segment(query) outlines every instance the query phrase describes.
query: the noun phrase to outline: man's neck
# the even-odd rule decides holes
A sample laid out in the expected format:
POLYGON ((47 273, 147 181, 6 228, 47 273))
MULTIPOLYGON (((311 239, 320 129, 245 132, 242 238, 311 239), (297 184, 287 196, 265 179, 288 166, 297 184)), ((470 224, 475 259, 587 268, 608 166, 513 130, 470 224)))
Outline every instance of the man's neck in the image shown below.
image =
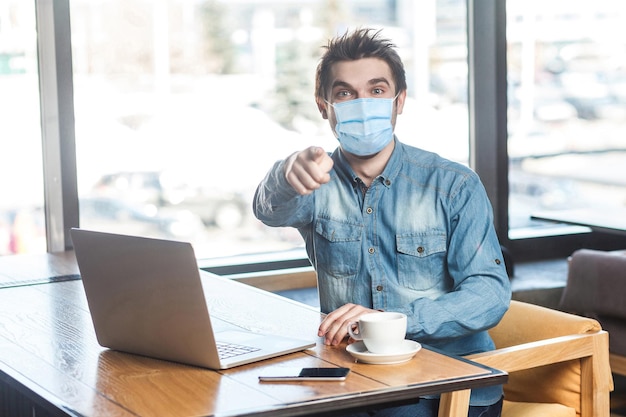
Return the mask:
POLYGON ((375 179, 382 173, 390 158, 395 146, 395 141, 392 140, 385 148, 378 153, 370 156, 362 157, 351 154, 347 152, 343 152, 346 159, 354 172, 363 182, 368 188, 375 179))

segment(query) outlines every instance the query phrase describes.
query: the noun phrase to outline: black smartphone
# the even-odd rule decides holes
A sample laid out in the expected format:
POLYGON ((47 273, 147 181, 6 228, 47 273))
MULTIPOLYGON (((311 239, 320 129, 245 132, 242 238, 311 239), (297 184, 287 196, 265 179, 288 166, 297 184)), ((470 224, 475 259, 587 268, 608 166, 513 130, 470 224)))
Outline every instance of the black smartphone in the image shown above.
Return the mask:
POLYGON ((336 368, 325 367, 321 368, 297 368, 277 367, 264 370, 264 374, 259 376, 259 381, 341 381, 345 380, 351 369, 342 367, 336 368))

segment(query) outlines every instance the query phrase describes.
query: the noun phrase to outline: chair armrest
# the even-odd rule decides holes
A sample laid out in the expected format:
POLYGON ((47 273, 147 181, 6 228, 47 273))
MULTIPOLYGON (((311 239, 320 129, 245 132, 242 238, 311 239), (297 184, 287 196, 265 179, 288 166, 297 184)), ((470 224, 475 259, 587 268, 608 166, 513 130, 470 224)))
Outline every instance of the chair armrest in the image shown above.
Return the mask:
POLYGON ((513 372, 566 361, 588 357, 594 354, 594 344, 591 339, 595 337, 605 337, 608 344, 608 334, 603 330, 596 333, 578 334, 542 340, 467 356, 471 360, 495 368, 513 372))

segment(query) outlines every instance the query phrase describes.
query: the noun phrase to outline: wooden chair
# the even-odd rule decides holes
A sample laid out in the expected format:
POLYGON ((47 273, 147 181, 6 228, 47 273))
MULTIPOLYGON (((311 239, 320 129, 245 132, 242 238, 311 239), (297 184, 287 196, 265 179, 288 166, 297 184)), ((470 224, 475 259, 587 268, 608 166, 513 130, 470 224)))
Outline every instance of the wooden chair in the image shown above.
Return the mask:
POLYGON ((468 356, 472 360, 509 372, 509 382, 504 386, 505 398, 502 417, 610 417, 610 392, 614 388, 609 364, 608 335, 595 320, 513 300, 509 310, 498 325, 490 331, 496 345, 496 350, 468 356))

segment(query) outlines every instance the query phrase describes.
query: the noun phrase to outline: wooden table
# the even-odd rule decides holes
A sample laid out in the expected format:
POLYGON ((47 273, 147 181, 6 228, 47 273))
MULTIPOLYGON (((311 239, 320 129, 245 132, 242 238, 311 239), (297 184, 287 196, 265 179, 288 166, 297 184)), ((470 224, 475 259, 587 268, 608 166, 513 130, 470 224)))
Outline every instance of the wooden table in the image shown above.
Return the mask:
MULTIPOLYGON (((67 253, 9 257, 0 257, 0 331, 0 415, 75 416, 274 416, 322 415, 333 411, 413 400, 421 395, 443 393, 440 415, 459 416, 467 413, 470 389, 506 382, 507 373, 423 348, 411 361, 395 365, 372 365, 356 363, 343 346, 335 348, 324 346, 319 339, 316 348, 278 358, 219 372, 107 350, 99 346, 96 340, 73 253, 67 253), (315 367, 320 366, 346 366, 353 370, 345 382, 261 383, 257 377, 264 369, 277 366, 315 367)), ((212 315, 227 321, 235 321, 246 327, 309 338, 316 334, 321 314, 313 308, 237 282, 204 273, 203 278, 211 291, 208 301, 212 315)))

